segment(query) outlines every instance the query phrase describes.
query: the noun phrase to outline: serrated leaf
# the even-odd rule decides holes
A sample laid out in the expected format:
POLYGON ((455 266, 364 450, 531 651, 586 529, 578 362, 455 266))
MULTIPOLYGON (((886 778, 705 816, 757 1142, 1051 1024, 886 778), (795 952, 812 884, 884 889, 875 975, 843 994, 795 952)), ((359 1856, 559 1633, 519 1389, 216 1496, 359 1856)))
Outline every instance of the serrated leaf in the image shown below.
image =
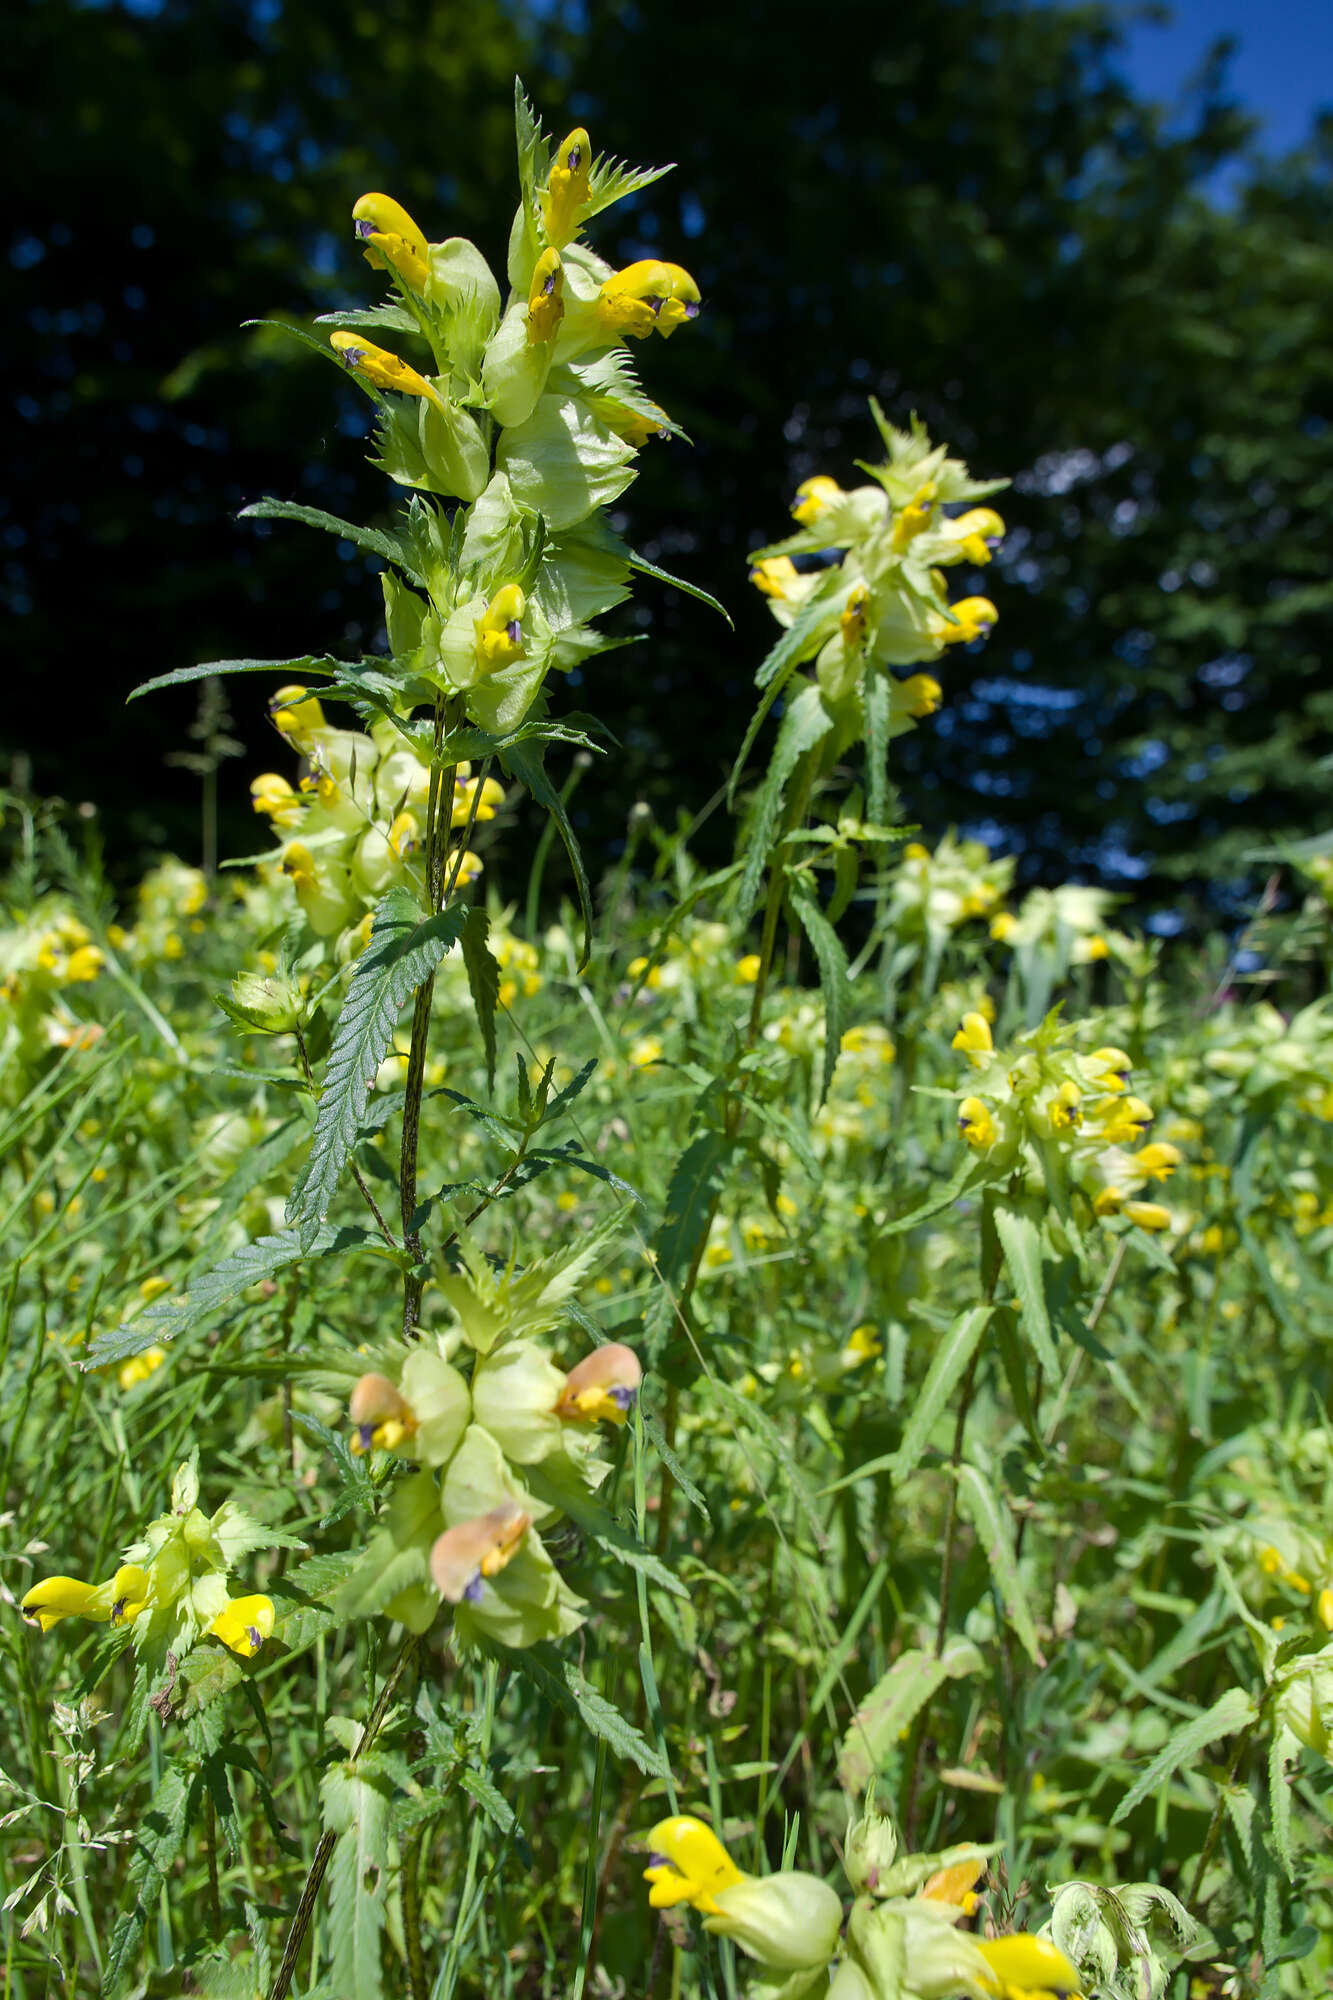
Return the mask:
POLYGON ((510 774, 518 778, 551 816, 564 846, 574 875, 583 926, 583 941, 579 970, 585 968, 591 958, 593 921, 591 888, 580 848, 559 793, 547 776, 541 754, 529 743, 518 743, 511 739, 499 752, 501 763, 510 774))
POLYGON ((385 1920, 388 1884, 389 1800, 385 1789, 344 1765, 327 1774, 323 1786, 326 1822, 337 1837, 328 1871, 330 1980, 334 1991, 345 2000, 379 2000, 383 1990, 381 1941, 385 1920))
POLYGON ((945 1682, 984 1671, 984 1660, 977 1645, 963 1637, 949 1640, 941 1657, 917 1648, 902 1653, 859 1708, 843 1740, 838 1757, 838 1775, 841 1786, 852 1797, 859 1798, 898 1742, 905 1737, 914 1719, 945 1682))
POLYGON ((359 1242, 364 1232, 325 1232, 304 1245, 296 1230, 288 1230, 247 1243, 194 1280, 187 1294, 179 1300, 164 1297, 153 1302, 134 1319, 92 1341, 80 1365, 86 1370, 106 1366, 134 1357, 155 1344, 167 1342, 196 1327, 237 1300, 250 1287, 304 1257, 321 1255, 332 1249, 340 1236, 353 1235, 359 1242))
POLYGON ((644 1432, 658 1457, 672 1476, 682 1495, 701 1517, 706 1526, 711 1525, 711 1518, 703 1494, 690 1479, 673 1450, 667 1443, 660 1426, 646 1410, 642 1415, 644 1432))
POLYGON ((581 1723, 621 1760, 632 1762, 644 1775, 664 1780, 669 1773, 661 1755, 626 1717, 601 1695, 578 1672, 549 1645, 542 1643, 518 1652, 496 1646, 495 1650, 513 1670, 532 1681, 545 1698, 581 1723))
POLYGON ((927 1375, 906 1423, 901 1444, 888 1465, 895 1483, 905 1480, 919 1463, 934 1427, 949 1402, 951 1394, 971 1364, 991 1314, 992 1307, 983 1303, 964 1312, 954 1323, 934 1351, 927 1375))
POLYGON ((1052 1334, 1044 1284, 1040 1235, 1037 1224, 1031 1217, 1001 1201, 995 1206, 995 1224, 1005 1258, 1005 1264, 1018 1299, 1020 1323, 1039 1363, 1049 1378, 1058 1376, 1059 1364, 1052 1334))
POLYGON ((287 1203, 287 1219, 309 1233, 323 1221, 356 1138, 374 1077, 390 1045, 400 1014, 416 989, 426 980, 459 937, 468 913, 459 904, 426 918, 408 889, 391 889, 374 911, 370 943, 355 965, 326 1063, 309 1162, 287 1203))
POLYGON ((424 586, 427 581, 416 568, 405 545, 397 536, 348 522, 324 511, 297 503, 266 498, 243 507, 238 518, 292 520, 325 530, 393 563, 416 582, 424 586))
POLYGON ((770 856, 769 852, 787 783, 801 758, 816 746, 834 727, 824 706, 819 688, 812 683, 804 686, 783 716, 769 768, 752 801, 746 829, 744 867, 737 893, 738 911, 743 920, 752 909, 770 856))
POLYGON ((976 1467, 965 1463, 955 1469, 960 1510, 971 1523, 980 1542, 1009 1623, 1030 1658, 1038 1667, 1046 1665, 1037 1636, 1035 1623, 1019 1573, 1007 1505, 976 1467))
POLYGON ((881 1238, 902 1233, 935 1216, 955 1202, 977 1170, 978 1163, 966 1153, 956 1164, 953 1172, 918 1206, 904 1214, 878 1224, 876 1233, 881 1238))
POLYGON ((802 884, 791 887, 790 901, 816 957, 825 1011, 825 1037, 819 1104, 825 1102, 840 1053, 849 994, 848 961, 840 940, 809 888, 802 884))
POLYGON ((676 1298, 685 1277, 702 1248, 736 1142, 712 1128, 698 1134, 677 1161, 668 1184, 662 1219, 651 1247, 660 1293, 650 1327, 662 1344, 670 1344, 676 1321, 676 1298))
POLYGON ((135 687, 126 698, 127 702, 165 688, 197 682, 204 679, 242 673, 279 673, 285 678, 315 674, 330 676, 355 670, 350 663, 323 656, 312 656, 283 660, 230 659, 208 662, 156 676, 135 687))
POLYGON ((352 329, 389 329, 420 337, 421 329, 416 319, 403 307, 390 304, 382 304, 372 307, 344 309, 317 315, 314 323, 352 329))
POLYGON ((138 1951, 150 1916, 154 1913, 163 1886, 182 1847, 188 1827, 191 1779, 181 1764, 171 1764, 137 1821, 138 1842, 130 1874, 135 1891, 135 1902, 117 1919, 106 1962, 102 1991, 111 2000, 137 1970, 138 1951))
POLYGON ((1110 1825, 1118 1825, 1146 1798, 1158 1790, 1163 1781, 1184 1765, 1192 1762, 1207 1745, 1222 1737, 1236 1734, 1255 1719, 1255 1704, 1242 1688, 1231 1687, 1209 1709, 1176 1731, 1140 1775, 1111 1816, 1110 1825))
POLYGON ((497 1053, 495 1020, 500 984, 500 967, 489 945, 489 918, 483 906, 475 905, 468 908, 460 936, 460 945, 485 1056, 488 1090, 494 1088, 497 1053))

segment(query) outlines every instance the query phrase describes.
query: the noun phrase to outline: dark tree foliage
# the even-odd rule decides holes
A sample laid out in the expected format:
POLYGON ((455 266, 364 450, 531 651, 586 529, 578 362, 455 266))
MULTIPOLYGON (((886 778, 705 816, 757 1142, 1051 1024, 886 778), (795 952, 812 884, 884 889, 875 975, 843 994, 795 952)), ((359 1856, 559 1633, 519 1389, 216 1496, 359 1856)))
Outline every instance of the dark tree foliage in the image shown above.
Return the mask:
MULTIPOLYGON (((8 119, 17 203, 8 284, 18 474, 3 532, 23 647, 7 730, 35 758, 38 782, 113 807, 129 839, 189 841, 185 781, 160 772, 193 712, 185 698, 120 712, 121 693, 143 675, 208 656, 283 655, 319 628, 334 653, 375 646, 374 596, 359 556, 290 526, 234 523, 236 508, 266 490, 363 517, 386 503, 356 444, 365 405, 277 334, 240 332, 238 322, 367 296, 342 220, 366 187, 391 190, 437 235, 462 229, 499 264, 512 201, 511 76, 520 68, 549 126, 586 122, 599 149, 682 165, 599 249, 623 260, 658 251, 690 266, 704 290, 705 317, 644 362, 695 446, 651 449, 626 530, 640 548, 716 592, 736 615, 734 637, 698 605, 646 589, 633 613, 647 643, 592 664, 596 690, 571 689, 617 728, 625 750, 578 794, 586 838, 608 853, 636 795, 669 820, 711 798, 748 712, 750 674, 773 629, 745 579, 747 551, 783 530, 790 491, 816 469, 849 481, 874 444, 864 398, 876 392, 899 420, 915 409, 983 474, 1013 471, 1007 545, 984 586, 1003 614, 986 648, 946 663, 946 710, 894 752, 907 795, 932 833, 955 821, 1014 847, 1029 878, 1083 873, 1204 916, 1243 892, 1247 852, 1317 830, 1333 732, 1320 646, 1333 596, 1323 552, 1333 460, 1331 133, 1287 164, 1252 169, 1230 206, 1206 198, 1220 170, 1243 160, 1247 131, 1214 64, 1182 130, 1136 100, 1116 71, 1116 36, 1102 7, 1016 7, 993 0, 846 0, 829 35, 793 0, 770 0, 756 29, 701 38, 698 18, 661 0, 534 10, 282 0, 264 7, 172 0, 155 12, 29 0, 12 31, 25 92, 8 119)), ((255 845, 243 808, 252 758, 224 775, 233 847, 255 845)), ((263 749, 256 682, 232 690, 238 732, 263 749)))

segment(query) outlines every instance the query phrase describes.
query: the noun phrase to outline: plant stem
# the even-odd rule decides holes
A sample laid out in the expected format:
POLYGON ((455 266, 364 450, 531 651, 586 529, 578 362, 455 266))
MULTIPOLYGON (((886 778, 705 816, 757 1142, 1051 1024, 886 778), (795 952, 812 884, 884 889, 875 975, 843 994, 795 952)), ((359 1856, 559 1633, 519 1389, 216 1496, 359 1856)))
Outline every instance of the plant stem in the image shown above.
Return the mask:
POLYGON ((1219 1787, 1204 1846, 1200 1854, 1186 1903, 1191 1909, 1197 1901, 1208 1865, 1212 1858, 1220 1833, 1227 1792, 1235 1782, 1243 1757, 1249 1746, 1257 1725, 1257 1721, 1251 1723, 1239 1734, 1223 1785, 1219 1787))
MULTIPOLYGON (((326 1831, 319 1841, 289 1931, 281 1963, 269 1990, 268 2000, 286 2000, 299 1956, 337 1836, 326 1831)), ((382 1688, 353 1753, 353 1760, 362 1755, 371 1747, 388 1711, 400 1680, 417 1653, 420 1642, 416 1634, 407 1638, 382 1688)))
POLYGON ((400 1883, 404 1944, 410 2000, 428 2000, 428 1986, 421 1937, 420 1892, 420 1860, 425 1830, 421 1824, 409 1834, 402 1849, 400 1883))

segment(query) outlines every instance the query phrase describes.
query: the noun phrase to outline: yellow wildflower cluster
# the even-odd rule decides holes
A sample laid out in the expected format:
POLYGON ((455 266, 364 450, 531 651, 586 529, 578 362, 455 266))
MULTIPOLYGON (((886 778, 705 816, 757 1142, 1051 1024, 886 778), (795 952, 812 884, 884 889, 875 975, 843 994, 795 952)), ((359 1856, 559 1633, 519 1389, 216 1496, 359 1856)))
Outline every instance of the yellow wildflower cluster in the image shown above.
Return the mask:
POLYGON ((906 943, 923 938, 937 951, 950 934, 971 920, 995 917, 1012 882, 1014 863, 1011 857, 992 859, 984 843, 945 835, 932 851, 919 841, 903 847, 900 864, 893 878, 885 917, 896 937, 906 943))
POLYGON ((26 921, 0 932, 0 1065, 13 1056, 26 1064, 52 1049, 90 1046, 101 1036, 101 1027, 80 1017, 77 1007, 80 991, 99 979, 106 961, 86 925, 65 905, 50 902, 39 905, 26 921))
POLYGON ((1074 1032, 1053 1015, 1002 1052, 995 1049, 989 1020, 979 1012, 965 1015, 951 1043, 965 1058, 972 1074, 959 1089, 958 1129, 966 1144, 998 1171, 1011 1172, 1022 1163, 1038 1174, 1047 1173, 1059 1157, 1069 1178, 1084 1188, 1095 1214, 1105 1219, 1120 1213, 1143 1228, 1160 1231, 1171 1226, 1171 1212, 1158 1202, 1139 1199, 1141 1190, 1171 1177, 1183 1155, 1168 1141, 1144 1142, 1155 1115, 1150 1105, 1132 1089, 1131 1059, 1117 1047, 1102 1046, 1085 1055, 1074 1046, 1074 1032))
POLYGON ((140 968, 187 960, 192 940, 203 936, 206 926, 205 912, 209 898, 209 886, 202 871, 169 856, 146 873, 138 888, 134 924, 128 930, 115 923, 107 931, 107 943, 126 962, 140 968))

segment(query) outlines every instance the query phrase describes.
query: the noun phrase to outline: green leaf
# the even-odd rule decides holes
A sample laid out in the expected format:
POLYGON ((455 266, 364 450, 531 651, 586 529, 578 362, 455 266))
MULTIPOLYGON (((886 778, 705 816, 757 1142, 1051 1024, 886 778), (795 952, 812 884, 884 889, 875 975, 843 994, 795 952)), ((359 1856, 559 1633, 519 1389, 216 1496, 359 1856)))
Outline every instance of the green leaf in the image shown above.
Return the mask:
POLYGON ((134 1357, 155 1344, 166 1342, 199 1325, 237 1300, 245 1290, 308 1255, 320 1256, 334 1247, 338 1234, 332 1231, 305 1244, 295 1230, 288 1230, 247 1243, 194 1280, 188 1293, 178 1300, 166 1296, 154 1301, 134 1319, 100 1336, 90 1344, 81 1365, 86 1369, 100 1368, 134 1357))
POLYGON ((823 704, 819 687, 809 684, 803 687, 783 716, 769 768, 752 801, 745 836, 745 864, 737 894, 738 913, 744 919, 753 907, 764 872, 770 861, 770 847, 788 780, 802 756, 812 750, 832 729, 833 723, 823 704))
POLYGON ((488 944, 489 918, 483 906, 475 905, 468 908, 460 936, 460 944, 486 1060, 488 1090, 494 1088, 497 1053, 495 1020, 500 984, 500 967, 488 944))
POLYGON ((840 1053, 849 994, 848 961, 841 943, 810 888, 803 883, 795 883, 790 890, 790 901, 815 955, 825 1007, 825 1036, 819 1105, 826 1099, 840 1053))
POLYGON ((1111 1817, 1111 1826, 1119 1824, 1146 1798, 1158 1791, 1163 1782, 1184 1765, 1192 1764, 1206 1746, 1221 1737, 1233 1735, 1252 1724, 1256 1714, 1254 1701, 1242 1688, 1232 1686, 1212 1706, 1173 1734, 1122 1799, 1111 1817))
POLYGON ((993 1309, 985 1303, 968 1309, 957 1319, 933 1353, 927 1375, 905 1425, 902 1442, 890 1461, 889 1468, 896 1483, 905 1480, 919 1463, 935 1425, 973 1359, 993 1309))
POLYGON ((838 1753, 838 1782, 849 1795, 858 1799, 908 1732, 913 1721, 945 1682, 984 1672, 984 1660, 976 1644, 964 1638, 952 1638, 940 1657, 921 1649, 910 1649, 901 1654, 856 1712, 838 1753))
POLYGON ((1058 1376, 1059 1364, 1052 1334, 1044 1283, 1040 1234, 1036 1223, 1031 1217, 1000 1200, 995 1207, 996 1228, 1004 1253, 1005 1263, 1018 1300, 1020 1323, 1041 1367, 1049 1379, 1058 1376))
POLYGON ((530 743, 511 741, 499 749, 500 761, 506 770, 525 784, 532 795, 550 815, 562 840, 574 874, 584 932, 579 971, 586 967, 591 957, 593 920, 591 888, 580 848, 559 793, 547 776, 540 751, 530 743))
POLYGON ((698 586, 676 577, 635 552, 629 551, 630 568, 664 583, 705 604, 717 612, 734 631, 734 623, 724 607, 709 593, 698 586))
POLYGON ((977 1171, 978 1165, 970 1153, 965 1153, 959 1160, 949 1178, 941 1183, 915 1208, 904 1214, 877 1224, 876 1235, 882 1238, 902 1233, 933 1217, 953 1205, 977 1171))
POLYGON ((659 1751, 649 1744, 635 1726, 589 1684, 578 1671, 553 1648, 543 1642, 518 1652, 496 1646, 494 1650, 511 1668, 531 1681, 548 1701, 584 1725, 593 1736, 607 1743, 609 1749, 621 1760, 631 1762, 647 1776, 664 1780, 669 1772, 659 1751))
POLYGON ((296 659, 279 660, 233 659, 208 662, 156 676, 134 688, 126 698, 127 702, 164 688, 196 682, 209 678, 241 673, 274 673, 285 677, 317 674, 330 676, 357 671, 348 663, 324 656, 304 656, 296 659))
POLYGON ((644 1432, 661 1462, 670 1473, 686 1501, 701 1517, 706 1526, 712 1523, 705 1499, 698 1487, 691 1481, 676 1455, 667 1442, 659 1424, 650 1414, 644 1411, 642 1417, 644 1432))
POLYGON ((868 663, 861 683, 865 724, 866 818, 876 825, 886 821, 888 810, 887 771, 888 767, 890 694, 888 676, 868 663))
POLYGON ((660 1348, 672 1346, 677 1325, 676 1297, 705 1240, 736 1142, 717 1130, 709 1129, 698 1134, 676 1162, 668 1186, 662 1219, 651 1249, 660 1295, 645 1333, 657 1335, 660 1348))
POLYGON ((972 1524, 982 1546, 1009 1623, 1035 1665, 1045 1665, 1038 1639, 1035 1624, 1018 1569, 1007 1505, 975 1466, 964 1464, 955 1469, 960 1509, 972 1524))
POLYGON ((358 330, 375 329, 388 329, 421 337, 421 329, 416 319, 403 307, 387 303, 371 307, 339 310, 317 315, 314 323, 358 330))
POLYGON ((351 1765, 337 1765, 326 1774, 321 1787, 327 1828, 338 1834, 328 1871, 330 1983, 341 2000, 379 2000, 383 1990, 381 1944, 388 1890, 389 1798, 383 1783, 369 1780, 351 1765))
POLYGON ((266 498, 244 507, 237 518, 292 520, 323 529, 395 564, 415 581, 424 586, 426 580, 414 566, 404 543, 395 535, 357 525, 318 509, 295 503, 266 498))
POLYGON ((773 1455, 781 1467, 792 1496, 803 1513, 815 1544, 821 1551, 827 1548, 828 1537, 817 1506, 817 1497, 797 1464, 786 1438, 757 1400, 742 1395, 718 1377, 712 1384, 713 1394, 725 1402, 735 1419, 761 1441, 773 1455))
POLYGON ((389 892, 375 909, 370 942, 354 967, 347 995, 334 1032, 325 1070, 309 1161, 287 1204, 287 1219, 312 1234, 324 1219, 357 1134, 374 1076, 392 1041, 393 1031, 407 1002, 458 939, 468 914, 460 904, 424 919, 412 893, 400 887, 389 892))
POLYGON ((139 1948, 150 1917, 155 1914, 161 1892, 184 1843, 188 1825, 191 1777, 181 1763, 170 1764, 146 1807, 136 1821, 138 1842, 130 1872, 136 1895, 132 1906, 120 1914, 111 1938, 102 1990, 108 1999, 120 1992, 131 1975, 137 1973, 139 1948))

